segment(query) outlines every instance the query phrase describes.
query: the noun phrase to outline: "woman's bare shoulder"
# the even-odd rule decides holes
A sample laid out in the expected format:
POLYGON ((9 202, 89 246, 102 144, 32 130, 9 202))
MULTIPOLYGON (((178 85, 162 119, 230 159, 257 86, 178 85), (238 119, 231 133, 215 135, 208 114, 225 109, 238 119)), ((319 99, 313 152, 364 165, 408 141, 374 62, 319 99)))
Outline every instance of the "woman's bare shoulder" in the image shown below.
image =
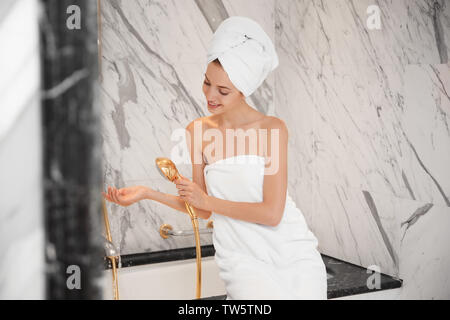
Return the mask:
POLYGON ((284 131, 287 132, 287 126, 284 120, 281 119, 274 116, 266 116, 266 118, 264 122, 264 128, 267 129, 279 129, 284 131))
POLYGON ((207 116, 203 117, 201 117, 194 120, 190 122, 187 126, 188 129, 193 129, 195 125, 200 125, 202 127, 207 126, 210 122, 209 117, 207 116))

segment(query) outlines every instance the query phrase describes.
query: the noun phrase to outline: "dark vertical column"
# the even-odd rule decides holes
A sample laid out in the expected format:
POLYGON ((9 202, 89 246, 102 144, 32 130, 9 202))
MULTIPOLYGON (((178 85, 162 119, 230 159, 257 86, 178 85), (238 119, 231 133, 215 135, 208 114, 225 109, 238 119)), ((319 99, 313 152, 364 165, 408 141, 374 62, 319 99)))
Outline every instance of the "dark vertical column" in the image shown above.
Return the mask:
POLYGON ((101 131, 98 96, 97 5, 96 0, 41 0, 42 14, 40 24, 42 75, 42 108, 44 151, 44 206, 46 237, 46 255, 47 271, 46 294, 48 299, 102 299, 101 279, 104 253, 101 237, 102 228, 101 199, 102 174, 100 141, 101 131))

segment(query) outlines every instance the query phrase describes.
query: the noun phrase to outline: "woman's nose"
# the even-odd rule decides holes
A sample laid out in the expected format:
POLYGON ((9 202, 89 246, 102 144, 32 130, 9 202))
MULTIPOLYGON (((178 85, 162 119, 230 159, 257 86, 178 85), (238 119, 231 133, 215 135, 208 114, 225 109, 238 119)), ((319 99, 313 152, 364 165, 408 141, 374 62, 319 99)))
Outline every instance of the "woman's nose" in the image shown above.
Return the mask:
POLYGON ((205 96, 208 101, 215 101, 216 98, 217 100, 218 94, 217 96, 217 92, 209 87, 207 88, 206 88, 204 92, 205 96))
POLYGON ((208 93, 206 93, 205 96, 208 102, 209 101, 217 101, 218 96, 214 94, 208 93))

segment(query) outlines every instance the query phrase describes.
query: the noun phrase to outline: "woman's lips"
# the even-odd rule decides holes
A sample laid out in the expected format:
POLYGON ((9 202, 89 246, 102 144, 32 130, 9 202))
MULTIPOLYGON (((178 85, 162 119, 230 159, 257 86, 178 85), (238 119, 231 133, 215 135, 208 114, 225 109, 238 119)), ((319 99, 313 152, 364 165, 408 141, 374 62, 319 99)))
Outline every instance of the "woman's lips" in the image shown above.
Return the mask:
POLYGON ((221 107, 219 106, 223 106, 221 104, 215 105, 211 105, 208 101, 208 106, 213 109, 216 108, 221 107))

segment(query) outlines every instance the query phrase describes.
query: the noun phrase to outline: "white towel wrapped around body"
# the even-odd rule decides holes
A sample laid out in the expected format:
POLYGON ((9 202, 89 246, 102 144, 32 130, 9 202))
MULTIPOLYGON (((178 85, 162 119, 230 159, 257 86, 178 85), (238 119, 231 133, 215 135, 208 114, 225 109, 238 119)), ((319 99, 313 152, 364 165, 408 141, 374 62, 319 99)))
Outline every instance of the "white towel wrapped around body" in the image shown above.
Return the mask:
MULTIPOLYGON (((214 222, 213 242, 215 249, 215 260, 219 268, 219 274, 226 287, 227 299, 231 300, 242 299, 256 300, 265 299, 327 299, 327 279, 325 265, 317 248, 318 240, 309 229, 302 213, 287 192, 285 208, 281 223, 275 227, 235 219, 213 212, 211 218, 214 222)), ((264 166, 265 162, 264 158, 256 155, 239 155, 214 162, 205 166, 204 173, 207 190, 209 195, 226 200, 240 202, 261 202, 263 198, 264 166)))
POLYGON ((279 64, 279 60, 272 41, 259 24, 249 18, 237 16, 232 16, 222 22, 214 34, 207 55, 207 62, 208 64, 218 58, 233 85, 247 97, 251 95, 264 81, 270 72, 274 70, 279 64))

